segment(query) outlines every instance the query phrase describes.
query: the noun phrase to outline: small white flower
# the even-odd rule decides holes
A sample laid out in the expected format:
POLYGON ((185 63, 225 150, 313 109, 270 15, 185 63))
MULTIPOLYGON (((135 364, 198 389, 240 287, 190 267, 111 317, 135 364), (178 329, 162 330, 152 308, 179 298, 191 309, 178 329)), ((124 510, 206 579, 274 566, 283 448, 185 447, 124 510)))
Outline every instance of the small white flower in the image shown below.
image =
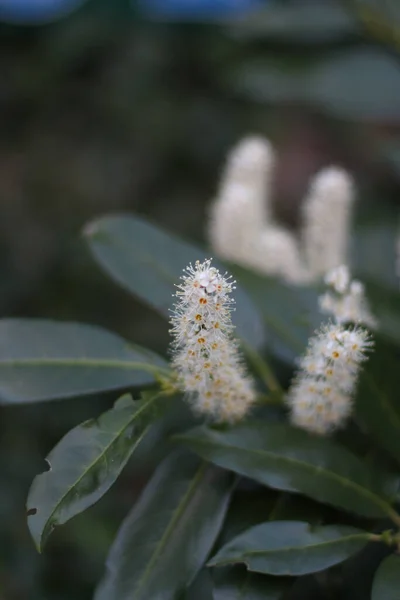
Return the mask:
POLYGON ((334 269, 325 276, 325 282, 333 287, 333 292, 327 292, 319 297, 319 304, 321 312, 331 315, 337 323, 354 323, 363 324, 372 329, 377 328, 377 322, 370 310, 365 293, 365 289, 363 284, 356 280, 350 281, 350 275, 347 266, 341 266, 334 269))
POLYGON ((171 332, 174 337, 172 344, 173 354, 172 363, 178 374, 182 389, 186 392, 192 405, 197 412, 211 416, 216 420, 233 422, 245 417, 255 400, 255 393, 252 380, 247 374, 239 355, 237 344, 232 335, 234 327, 231 320, 234 301, 230 294, 235 288, 231 278, 221 274, 217 269, 211 266, 211 259, 187 267, 176 292, 177 301, 171 317, 171 332))
POLYGON ((343 426, 351 413, 352 407, 352 397, 356 386, 361 363, 367 359, 366 352, 372 348, 373 344, 367 331, 358 326, 349 331, 340 325, 331 324, 321 328, 310 340, 306 354, 299 361, 299 371, 293 382, 286 399, 290 409, 291 421, 295 425, 318 434, 326 434, 339 427, 343 426))
POLYGON ((324 279, 325 283, 333 287, 336 292, 342 294, 347 291, 350 283, 350 274, 347 265, 340 265, 327 273, 324 279))

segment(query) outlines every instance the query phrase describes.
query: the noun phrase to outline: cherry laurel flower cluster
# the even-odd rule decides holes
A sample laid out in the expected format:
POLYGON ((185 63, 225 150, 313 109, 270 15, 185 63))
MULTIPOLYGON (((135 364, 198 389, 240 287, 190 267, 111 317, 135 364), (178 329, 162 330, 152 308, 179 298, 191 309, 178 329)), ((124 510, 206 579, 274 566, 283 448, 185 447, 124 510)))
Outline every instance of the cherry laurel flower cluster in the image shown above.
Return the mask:
POLYGON ((349 270, 346 265, 342 265, 328 272, 325 278, 325 283, 330 286, 331 290, 320 296, 319 303, 321 312, 332 316, 336 323, 342 324, 347 323, 355 323, 365 325, 371 329, 377 328, 377 322, 370 309, 366 298, 364 285, 359 280, 351 280, 349 270))
POLYGON ((346 265, 342 265, 326 273, 325 282, 331 289, 319 298, 321 311, 330 315, 335 322, 324 326, 310 339, 307 351, 299 361, 299 371, 287 395, 287 402, 291 411, 291 419, 293 424, 318 434, 325 434, 345 424, 352 411, 352 400, 362 362, 367 359, 366 353, 373 345, 367 330, 360 326, 376 327, 376 322, 369 308, 362 283, 358 281, 351 281, 349 270, 346 265), (350 323, 356 324, 350 327, 346 327, 350 323))
POLYGON ((291 420, 294 425, 318 434, 326 434, 343 425, 351 414, 352 406, 352 399, 362 362, 367 359, 366 352, 374 345, 365 329, 357 326, 350 330, 339 324, 330 324, 322 327, 309 341, 308 349, 299 362, 300 369, 288 393, 287 400, 291 413, 291 420))
POLYGON ((231 313, 234 309, 234 300, 230 294, 235 288, 231 278, 211 266, 211 260, 205 260, 202 264, 198 260, 194 266, 190 265, 185 269, 176 293, 177 301, 172 312, 170 332, 173 336, 172 349, 173 357, 172 364, 178 374, 181 387, 188 394, 188 398, 196 412, 209 416, 218 421, 234 422, 243 419, 256 399, 252 380, 247 374, 239 354, 237 343, 233 337, 234 326, 231 319, 231 313))
POLYGON ((208 232, 212 247, 219 256, 264 274, 279 276, 291 284, 303 284, 315 280, 331 269, 346 262, 351 212, 354 197, 352 181, 347 172, 335 167, 324 168, 312 180, 302 208, 303 225, 299 239, 291 232, 274 221, 271 201, 275 160, 273 148, 267 140, 259 135, 243 139, 230 153, 222 177, 218 193, 210 208, 208 232))

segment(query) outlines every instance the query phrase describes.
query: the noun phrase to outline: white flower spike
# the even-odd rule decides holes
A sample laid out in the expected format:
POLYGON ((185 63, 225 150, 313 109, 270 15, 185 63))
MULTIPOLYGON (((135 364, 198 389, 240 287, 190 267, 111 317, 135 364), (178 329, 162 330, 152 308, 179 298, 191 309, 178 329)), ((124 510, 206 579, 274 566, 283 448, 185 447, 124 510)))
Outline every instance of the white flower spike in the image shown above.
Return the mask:
POLYGON ((194 266, 190 265, 185 269, 176 293, 177 301, 172 312, 170 333, 175 337, 172 343, 173 357, 172 363, 178 374, 181 387, 188 395, 189 400, 197 413, 210 416, 217 421, 235 422, 243 418, 248 412, 255 400, 255 393, 252 380, 247 374, 239 355, 237 344, 233 337, 234 326, 231 319, 231 313, 234 309, 234 300, 230 295, 235 288, 231 278, 221 274, 216 268, 211 266, 211 258, 201 263, 197 261, 194 266))
POLYGON ((347 172, 336 167, 325 168, 314 177, 303 205, 303 223, 300 240, 290 231, 275 222, 271 205, 275 159, 273 149, 268 140, 260 136, 245 137, 236 145, 229 155, 217 196, 211 206, 208 233, 211 244, 217 255, 263 274, 280 277, 291 284, 305 284, 318 279, 331 269, 346 261, 352 206, 354 198, 352 179, 347 172))
POLYGON ((208 234, 212 247, 219 256, 264 274, 279 276, 290 283, 303 283, 309 279, 301 256, 298 241, 290 231, 274 223, 271 204, 272 194, 272 183, 275 160, 273 149, 268 140, 260 136, 246 137, 234 147, 228 158, 217 196, 210 208, 210 220, 208 226, 208 234))
POLYGON ((255 244, 260 232, 270 217, 270 190, 272 186, 271 180, 274 163, 274 155, 272 147, 267 140, 259 136, 250 136, 239 142, 230 153, 221 180, 217 196, 210 208, 209 236, 212 246, 221 258, 225 258, 241 264, 246 264, 256 250, 255 244))
POLYGON ((351 413, 352 407, 352 400, 362 362, 367 359, 366 353, 373 345, 367 331, 359 327, 349 330, 340 325, 334 324, 326 325, 310 339, 306 353, 299 362, 300 369, 288 393, 287 403, 290 408, 291 420, 294 425, 321 435, 326 434, 344 425, 351 413))
POLYGON ((347 258, 351 212, 354 196, 352 179, 346 171, 335 167, 331 167, 322 170, 315 176, 311 183, 310 189, 303 205, 303 215, 304 221, 302 234, 305 259, 313 279, 323 276, 326 272, 346 262, 347 258))

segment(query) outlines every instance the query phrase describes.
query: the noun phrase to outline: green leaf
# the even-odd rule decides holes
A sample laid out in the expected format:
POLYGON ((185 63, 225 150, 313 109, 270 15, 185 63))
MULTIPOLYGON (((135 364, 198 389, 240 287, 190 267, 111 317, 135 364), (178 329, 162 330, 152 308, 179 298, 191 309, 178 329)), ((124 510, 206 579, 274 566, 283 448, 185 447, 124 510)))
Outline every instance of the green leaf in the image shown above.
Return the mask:
POLYGON ((318 56, 297 53, 295 61, 284 63, 279 55, 271 56, 266 59, 244 60, 233 72, 229 71, 225 77, 227 85, 230 89, 258 102, 275 104, 283 101, 300 102, 319 107, 335 116, 358 120, 397 119, 399 114, 400 84, 400 76, 395 58, 381 49, 365 46, 351 48, 339 51, 322 53, 318 56))
POLYGON ((249 485, 248 481, 241 479, 238 484, 232 497, 222 530, 217 542, 217 547, 223 545, 233 538, 249 528, 265 521, 267 515, 274 511, 278 499, 282 493, 253 483, 249 485), (252 510, 247 510, 250 505, 252 510))
POLYGON ((366 546, 359 552, 347 560, 340 568, 340 583, 343 594, 338 593, 335 597, 343 596, 343 600, 371 600, 371 591, 374 577, 378 568, 382 561, 388 554, 388 547, 384 544, 371 543, 366 546))
POLYGON ((309 287, 292 286, 274 278, 261 276, 247 270, 234 266, 233 271, 238 280, 242 282, 250 296, 259 310, 266 326, 266 345, 269 351, 290 364, 306 347, 310 336, 320 324, 322 319, 318 307, 318 298, 317 291, 309 287))
MULTIPOLYGON (((234 492, 222 530, 216 545, 217 550, 238 535, 249 528, 264 522, 267 515, 275 514, 278 500, 283 493, 253 484, 249 486, 249 481, 241 480, 234 492)), ((249 573, 240 566, 213 569, 213 576, 215 584, 214 595, 214 600, 256 600, 263 598, 274 600, 279 598, 292 580, 283 578, 272 578, 249 573)))
POLYGON ((281 578, 262 575, 250 572, 240 567, 236 566, 231 568, 218 569, 215 574, 216 581, 213 600, 281 600, 286 590, 290 587, 292 580, 288 578, 281 578))
POLYGON ((361 376, 360 384, 355 403, 356 415, 363 425, 379 444, 400 462, 400 399, 398 393, 400 382, 397 355, 397 349, 378 338, 375 348, 361 376))
POLYGON ((27 503, 29 528, 38 550, 41 551, 45 542, 55 527, 64 523, 98 501, 112 485, 117 478, 133 452, 146 433, 151 423, 151 409, 156 396, 145 393, 143 401, 133 402, 129 395, 122 396, 111 410, 104 413, 97 419, 92 419, 81 424, 67 433, 49 454, 47 459, 49 470, 35 477, 29 492, 27 503))
POLYGON ((400 555, 391 555, 384 559, 377 570, 373 583, 371 600, 399 600, 400 582, 400 555))
POLYGON ((269 3, 259 9, 250 10, 239 19, 235 19, 228 25, 229 32, 240 39, 253 40, 254 38, 263 40, 276 40, 280 42, 299 44, 318 44, 336 41, 357 33, 357 26, 348 11, 338 3, 326 1, 322 3, 318 0, 314 0, 303 4, 295 2, 275 2, 269 3))
POLYGON ((367 517, 393 516, 394 512, 387 497, 387 492, 393 493, 393 479, 387 482, 377 473, 368 468, 362 461, 345 449, 324 438, 319 438, 285 424, 262 422, 252 422, 225 430, 217 430, 202 426, 174 437, 202 457, 224 468, 232 470, 273 488, 301 493, 314 499, 367 517))
POLYGON ((198 574, 188 590, 179 600, 213 600, 213 584, 211 576, 211 570, 204 567, 198 574))
POLYGON ((139 500, 123 523, 111 550, 107 563, 107 572, 95 596, 95 600, 174 600, 182 594, 202 567, 222 525, 234 483, 232 475, 213 466, 201 463, 191 454, 174 453, 163 461, 143 492, 139 500))
POLYGON ((154 372, 167 366, 164 360, 152 352, 130 344, 118 336, 98 327, 75 323, 28 319, 0 319, 0 399, 5 403, 32 402, 93 393, 97 391, 117 389, 148 384, 154 381, 154 372))
POLYGON ((307 523, 296 521, 275 521, 261 524, 251 528, 226 544, 209 562, 209 566, 223 566, 229 564, 244 563, 248 570, 267 574, 285 576, 298 576, 323 570, 343 561, 358 551, 371 539, 372 535, 364 531, 348 526, 335 525, 312 527, 307 523))
MULTIPOLYGON (((369 219, 365 222, 359 223, 352 234, 351 247, 351 272, 362 281, 375 283, 382 294, 382 288, 398 293, 398 280, 395 261, 396 257, 394 250, 398 234, 397 211, 387 208, 377 212, 373 211, 369 219)), ((377 293, 376 308, 380 308, 383 299, 377 293)))
POLYGON ((367 297, 373 313, 377 320, 379 333, 383 335, 390 341, 400 344, 400 310, 398 277, 396 271, 396 254, 393 250, 396 246, 398 234, 398 216, 395 207, 381 206, 380 210, 371 210, 367 211, 352 234, 351 247, 351 270, 354 276, 365 284, 367 289, 367 297))
MULTIPOLYGON (((167 317, 173 302, 174 285, 178 283, 183 269, 191 262, 205 259, 204 250, 186 242, 155 226, 142 217, 125 215, 104 217, 90 223, 85 232, 91 251, 98 262, 114 280, 158 311, 162 316, 167 317)), ((261 347, 264 342, 262 322, 255 308, 245 292, 239 286, 235 292, 236 308, 234 319, 238 336, 254 347, 261 347)))

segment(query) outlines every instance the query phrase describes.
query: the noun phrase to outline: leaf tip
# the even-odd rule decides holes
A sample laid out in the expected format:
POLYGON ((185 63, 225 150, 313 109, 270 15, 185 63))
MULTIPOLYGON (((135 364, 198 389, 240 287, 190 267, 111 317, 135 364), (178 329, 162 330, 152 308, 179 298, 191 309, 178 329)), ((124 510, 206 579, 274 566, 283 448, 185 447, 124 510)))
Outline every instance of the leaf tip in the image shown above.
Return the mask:
POLYGON ((106 233, 102 230, 101 225, 101 220, 96 220, 90 222, 86 224, 82 230, 82 235, 83 237, 91 240, 95 239, 96 240, 106 237, 106 233))
POLYGON ((31 525, 29 521, 29 517, 34 517, 38 512, 38 508, 28 508, 26 514, 28 520, 28 525, 34 544, 36 549, 39 554, 42 554, 43 546, 42 536, 41 534, 37 535, 37 533, 31 525))

